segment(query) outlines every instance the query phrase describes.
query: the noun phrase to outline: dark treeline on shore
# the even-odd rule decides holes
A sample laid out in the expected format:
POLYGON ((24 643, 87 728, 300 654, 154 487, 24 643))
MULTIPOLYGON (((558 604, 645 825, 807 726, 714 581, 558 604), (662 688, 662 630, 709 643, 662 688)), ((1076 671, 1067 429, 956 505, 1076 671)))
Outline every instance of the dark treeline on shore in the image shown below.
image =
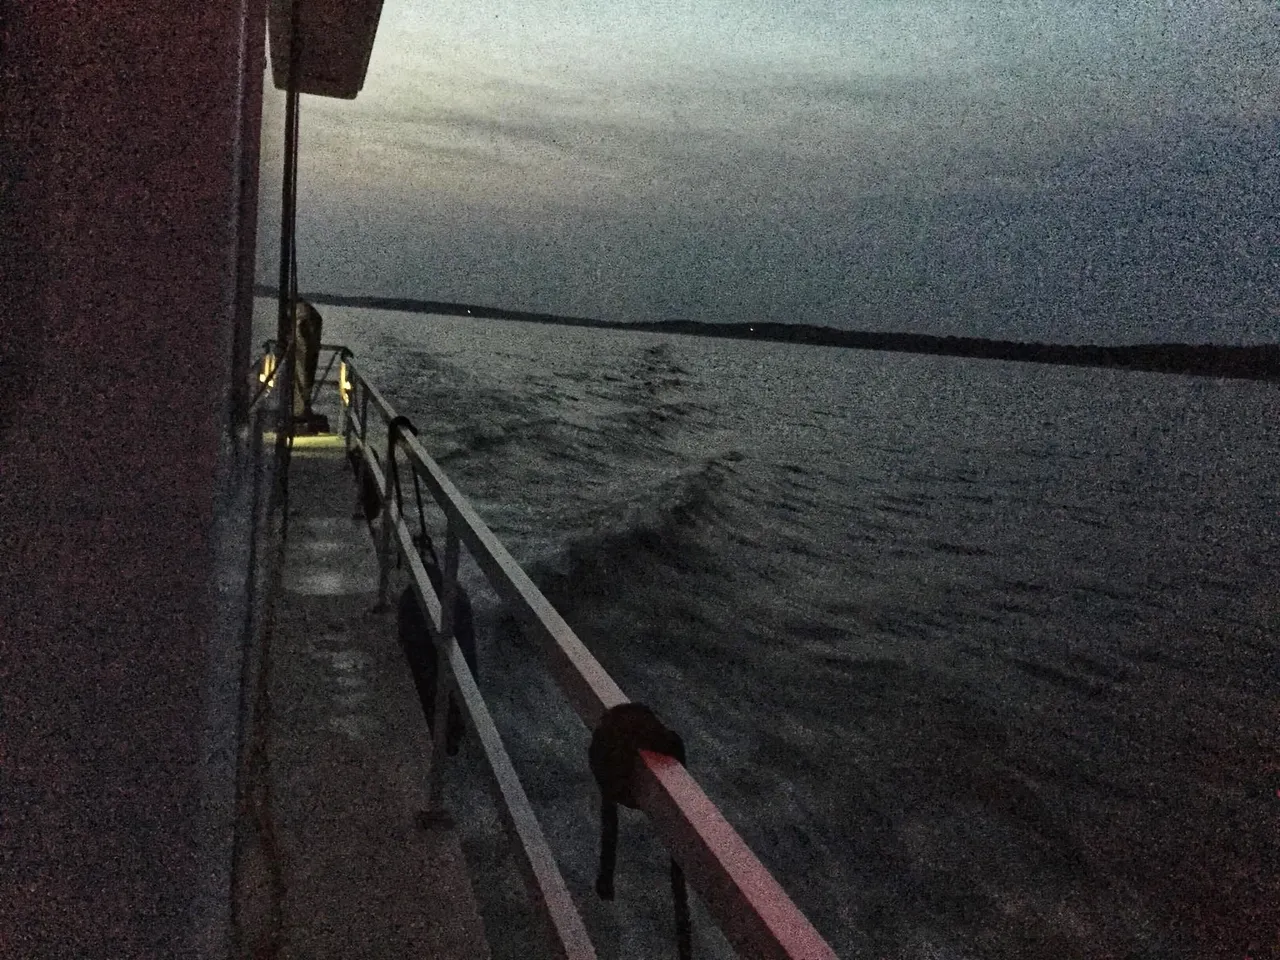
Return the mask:
MULTIPOLYGON (((807 324, 761 323, 711 323, 689 320, 616 322, 455 303, 400 298, 305 294, 306 299, 318 304, 419 313, 429 313, 586 327, 648 331, 675 334, 721 337, 978 358, 1251 379, 1280 380, 1280 343, 1244 346, 1168 343, 1114 346, 1049 344, 908 333, 849 331, 807 324)), ((275 289, 258 286, 257 295, 276 297, 275 289)))

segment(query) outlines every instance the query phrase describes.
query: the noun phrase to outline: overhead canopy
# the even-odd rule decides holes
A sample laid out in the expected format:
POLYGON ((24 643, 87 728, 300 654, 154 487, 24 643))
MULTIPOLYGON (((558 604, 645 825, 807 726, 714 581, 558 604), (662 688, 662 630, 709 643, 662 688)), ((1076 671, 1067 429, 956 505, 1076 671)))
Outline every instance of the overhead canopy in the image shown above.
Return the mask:
MULTIPOLYGON (((353 100, 363 87, 382 6, 382 0, 296 0, 298 5, 299 33, 301 48, 297 84, 301 93, 353 100)), ((277 88, 286 90, 288 83, 290 27, 294 0, 270 0, 270 43, 273 79, 277 88)))

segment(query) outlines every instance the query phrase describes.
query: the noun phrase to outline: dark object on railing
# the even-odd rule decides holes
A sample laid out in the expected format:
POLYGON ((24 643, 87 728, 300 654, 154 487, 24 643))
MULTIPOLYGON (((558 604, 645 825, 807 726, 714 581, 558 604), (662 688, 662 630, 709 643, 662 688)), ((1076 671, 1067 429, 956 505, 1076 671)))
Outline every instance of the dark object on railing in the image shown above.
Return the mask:
MULTIPOLYGON (((398 631, 400 643, 410 667, 428 728, 435 718, 435 697, 438 669, 438 656, 430 634, 427 619, 410 585, 401 593, 398 612, 398 631)), ((478 678, 473 612, 469 597, 459 585, 453 608, 453 632, 473 677, 478 678)), ((464 729, 460 709, 451 694, 446 727, 446 751, 451 756, 457 753, 464 729)), ((443 581, 441 571, 430 555, 423 551, 420 555, 437 596, 443 596, 443 581)))
MULTIPOLYGON (((639 810, 633 779, 641 749, 673 757, 684 766, 686 758, 683 740, 678 734, 663 725, 650 708, 640 703, 628 702, 612 708, 603 714, 593 734, 589 750, 589 765, 601 792, 601 856, 596 891, 602 899, 613 900, 618 830, 618 803, 639 810)), ((679 958, 686 960, 691 956, 691 937, 687 893, 683 872, 676 860, 671 858, 671 876, 676 922, 679 958)))

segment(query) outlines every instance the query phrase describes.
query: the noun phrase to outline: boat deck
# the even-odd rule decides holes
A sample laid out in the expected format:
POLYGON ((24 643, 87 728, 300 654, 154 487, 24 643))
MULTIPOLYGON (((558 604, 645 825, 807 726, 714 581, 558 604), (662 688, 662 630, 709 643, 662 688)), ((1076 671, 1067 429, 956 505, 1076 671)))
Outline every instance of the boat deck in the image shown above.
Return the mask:
POLYGON ((489 953, 455 827, 446 820, 426 820, 425 770, 431 753, 428 732, 397 640, 394 608, 375 612, 378 571, 376 551, 364 519, 356 515, 356 492, 339 435, 298 440, 289 470, 288 528, 280 588, 276 595, 265 664, 269 711, 260 724, 262 768, 257 789, 259 820, 256 841, 245 858, 241 927, 252 941, 241 954, 300 958, 487 958, 489 953))

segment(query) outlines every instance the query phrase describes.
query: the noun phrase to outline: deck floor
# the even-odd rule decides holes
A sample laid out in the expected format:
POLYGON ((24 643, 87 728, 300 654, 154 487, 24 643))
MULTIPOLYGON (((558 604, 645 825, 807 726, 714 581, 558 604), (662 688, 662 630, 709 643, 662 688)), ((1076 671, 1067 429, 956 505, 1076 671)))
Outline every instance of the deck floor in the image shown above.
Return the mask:
POLYGON ((430 746, 413 685, 397 642, 394 610, 374 612, 377 582, 376 552, 366 525, 355 514, 355 487, 338 438, 295 447, 290 468, 289 522, 281 589, 275 601, 268 684, 271 707, 266 732, 271 840, 258 854, 262 903, 272 902, 259 925, 275 926, 275 954, 284 958, 488 958, 489 952, 455 829, 446 822, 425 825, 419 816, 426 806, 424 779, 430 746))

